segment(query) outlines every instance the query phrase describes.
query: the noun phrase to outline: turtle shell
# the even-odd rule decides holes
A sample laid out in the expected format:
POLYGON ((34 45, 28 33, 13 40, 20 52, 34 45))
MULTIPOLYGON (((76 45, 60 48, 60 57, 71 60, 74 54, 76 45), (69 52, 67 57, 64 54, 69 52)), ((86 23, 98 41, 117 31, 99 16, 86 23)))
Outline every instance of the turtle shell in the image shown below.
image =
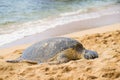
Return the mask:
POLYGON ((56 55, 60 52, 66 50, 64 49, 72 48, 76 49, 78 51, 82 51, 84 49, 81 43, 80 43, 76 40, 69 38, 61 37, 58 37, 54 38, 50 38, 39 42, 34 44, 26 49, 27 50, 24 50, 22 55, 21 56, 22 59, 27 60, 38 62, 44 62, 48 60, 56 55))

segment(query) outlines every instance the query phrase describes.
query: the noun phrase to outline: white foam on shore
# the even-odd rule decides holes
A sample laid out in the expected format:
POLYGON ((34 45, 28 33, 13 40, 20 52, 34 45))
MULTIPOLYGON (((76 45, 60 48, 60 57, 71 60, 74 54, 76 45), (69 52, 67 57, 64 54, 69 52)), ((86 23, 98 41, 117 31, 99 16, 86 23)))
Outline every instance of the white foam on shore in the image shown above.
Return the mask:
POLYGON ((116 14, 120 14, 120 10, 119 7, 111 7, 113 8, 108 8, 110 9, 100 11, 83 14, 79 14, 80 11, 73 12, 69 13, 65 13, 63 16, 63 14, 56 18, 47 19, 41 20, 30 22, 25 23, 18 25, 13 25, 19 27, 19 29, 15 29, 17 30, 8 34, 4 34, 0 35, 0 46, 4 45, 5 44, 9 43, 22 38, 26 36, 27 36, 38 33, 42 32, 51 28, 53 28, 57 26, 57 25, 61 25, 69 23, 75 21, 77 21, 89 19, 96 18, 106 15, 116 14))

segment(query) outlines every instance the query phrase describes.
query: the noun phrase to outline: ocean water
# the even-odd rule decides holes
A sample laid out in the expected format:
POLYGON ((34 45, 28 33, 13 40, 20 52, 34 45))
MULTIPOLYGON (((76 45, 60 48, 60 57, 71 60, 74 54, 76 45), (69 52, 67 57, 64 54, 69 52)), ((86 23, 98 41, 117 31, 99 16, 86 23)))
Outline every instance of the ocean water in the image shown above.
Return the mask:
POLYGON ((48 29, 56 27, 58 25, 60 25, 68 23, 73 21, 82 20, 86 19, 99 17, 102 15, 106 15, 110 14, 119 13, 119 10, 114 11, 109 13, 103 13, 99 14, 95 12, 97 11, 108 8, 109 6, 118 5, 120 2, 120 0, 0 0, 0 46, 11 42, 24 37, 44 31, 48 29), (93 12, 95 13, 92 13, 93 12))

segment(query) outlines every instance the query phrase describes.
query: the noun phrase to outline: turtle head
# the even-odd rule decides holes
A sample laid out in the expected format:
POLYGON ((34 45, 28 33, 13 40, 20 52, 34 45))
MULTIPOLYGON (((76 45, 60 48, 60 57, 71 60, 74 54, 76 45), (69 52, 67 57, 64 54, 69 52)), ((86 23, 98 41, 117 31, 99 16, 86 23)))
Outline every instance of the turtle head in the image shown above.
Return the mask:
POLYGON ((95 51, 85 49, 83 54, 84 58, 89 59, 93 59, 98 58, 98 53, 95 51))

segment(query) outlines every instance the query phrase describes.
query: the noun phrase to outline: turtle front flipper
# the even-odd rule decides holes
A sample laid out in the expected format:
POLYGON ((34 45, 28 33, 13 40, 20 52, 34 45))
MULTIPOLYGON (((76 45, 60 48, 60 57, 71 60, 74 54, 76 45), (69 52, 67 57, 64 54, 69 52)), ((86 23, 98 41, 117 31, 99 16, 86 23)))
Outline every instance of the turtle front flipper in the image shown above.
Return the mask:
POLYGON ((56 61, 51 61, 47 63, 51 65, 58 64, 65 63, 69 61, 67 58, 62 58, 56 61))
POLYGON ((56 57, 51 61, 47 63, 49 64, 58 64, 65 63, 69 61, 70 61, 66 55, 65 55, 64 51, 59 53, 58 52, 58 56, 57 54, 56 57))
POLYGON ((83 54, 84 56, 84 58, 89 59, 93 59, 98 58, 98 53, 94 51, 90 50, 85 50, 83 54))

